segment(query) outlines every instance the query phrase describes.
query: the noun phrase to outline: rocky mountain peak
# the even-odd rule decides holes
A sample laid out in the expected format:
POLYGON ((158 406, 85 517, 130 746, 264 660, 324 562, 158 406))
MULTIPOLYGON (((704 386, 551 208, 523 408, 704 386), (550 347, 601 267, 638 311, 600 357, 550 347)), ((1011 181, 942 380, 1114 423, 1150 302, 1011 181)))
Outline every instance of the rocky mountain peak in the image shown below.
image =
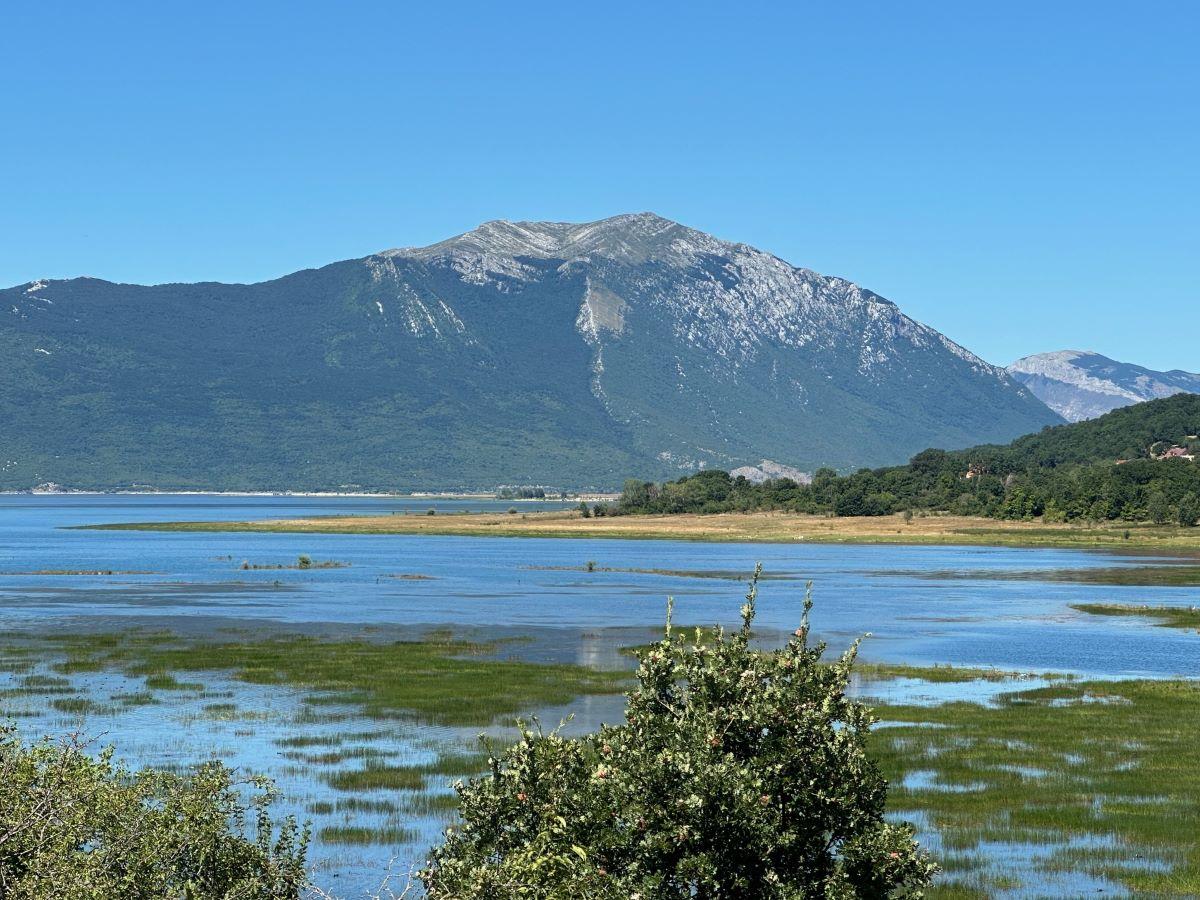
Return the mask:
POLYGON ((423 248, 407 248, 385 252, 388 256, 402 255, 428 259, 466 254, 480 256, 572 260, 599 257, 638 265, 652 259, 679 263, 694 259, 699 253, 725 253, 736 246, 650 212, 619 215, 589 223, 545 222, 495 220, 486 222, 469 232, 423 248))
POLYGON ((1019 381, 1026 385, 1036 396, 1069 421, 1078 421, 1096 417, 1122 406, 1185 392, 1200 393, 1200 375, 1178 370, 1159 372, 1134 364, 1117 361, 1092 351, 1064 350, 1027 356, 1014 362, 1007 370, 1019 381))

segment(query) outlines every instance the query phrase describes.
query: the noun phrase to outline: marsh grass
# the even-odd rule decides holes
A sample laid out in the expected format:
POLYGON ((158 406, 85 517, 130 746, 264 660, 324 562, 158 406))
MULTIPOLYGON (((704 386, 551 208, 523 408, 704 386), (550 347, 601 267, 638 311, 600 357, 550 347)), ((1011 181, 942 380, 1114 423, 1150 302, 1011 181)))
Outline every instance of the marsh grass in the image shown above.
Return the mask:
POLYGON ((1070 604, 1072 609, 1094 615, 1120 617, 1131 617, 1156 620, 1160 627, 1200 630, 1200 608, 1193 606, 1183 607, 1116 604, 1106 603, 1093 603, 1089 604, 1070 604))
MULTIPOLYGON (((170 672, 161 671, 145 676, 145 684, 148 689, 155 690, 184 691, 202 691, 204 687, 203 683, 193 682, 181 682, 170 672)), ((143 674, 136 670, 131 670, 131 674, 143 674)))
POLYGON ((419 767, 386 764, 369 762, 364 768, 351 770, 341 770, 325 775, 323 780, 335 790, 351 792, 385 790, 396 790, 419 791, 425 788, 425 775, 419 767))
POLYGON ((350 797, 338 800, 333 807, 334 811, 342 813, 390 815, 400 812, 400 807, 392 801, 383 799, 372 799, 360 797, 350 797))
POLYGON ((306 556, 302 556, 294 563, 252 563, 247 560, 240 564, 239 569, 244 571, 265 570, 298 570, 302 571, 346 568, 351 566, 350 562, 329 560, 313 560, 306 556))
MULTIPOLYGON (((554 571, 596 573, 644 574, 683 578, 723 580, 747 582, 752 574, 744 570, 699 570, 600 566, 590 561, 583 566, 528 565, 525 569, 535 571, 554 571)), ((764 573, 759 576, 759 581, 778 580, 796 580, 799 576, 794 573, 764 573)))
POLYGON ((387 845, 396 846, 411 842, 418 838, 419 834, 412 830, 398 826, 369 827, 348 825, 350 826, 325 826, 318 831, 318 836, 321 841, 328 844, 355 845, 387 845))
MULTIPOLYGON (((890 723, 872 736, 874 751, 891 782, 889 808, 936 829, 946 873, 931 897, 984 897, 1030 887, 1015 883, 1029 874, 995 856, 995 847, 1031 845, 1044 850, 1035 867, 1041 871, 1085 872, 1124 886, 1133 895, 1200 896, 1200 748, 1194 723, 1200 719, 1200 687, 1191 682, 1085 682, 1063 678, 1048 687, 989 694, 989 704, 957 702, 940 706, 876 705, 877 715, 890 723)), ((178 679, 180 673, 214 672, 253 684, 290 686, 318 701, 288 724, 298 730, 274 743, 308 767, 288 771, 322 781, 342 796, 312 800, 310 814, 352 817, 317 833, 322 842, 353 845, 405 843, 418 839, 389 819, 378 827, 363 826, 361 816, 453 817, 458 797, 444 790, 445 780, 477 774, 487 768, 484 754, 443 749, 429 764, 396 765, 382 749, 364 745, 394 736, 386 720, 411 717, 434 724, 479 726, 521 711, 563 704, 584 693, 611 693, 625 688, 625 674, 495 659, 496 645, 457 641, 447 632, 433 632, 416 641, 321 640, 305 637, 200 641, 157 632, 46 636, 14 654, 17 659, 60 657, 56 673, 17 674, 7 695, 81 702, 64 674, 117 671, 145 679, 146 690, 110 697, 112 703, 156 703, 153 691, 202 690, 203 685, 178 679), (360 722, 335 733, 324 730, 360 713, 382 720, 368 729, 360 722), (361 767, 329 771, 359 759, 361 767), (324 731, 304 733, 306 724, 324 731)), ((1020 674, 987 669, 859 664, 862 679, 916 678, 936 683, 995 682, 1021 678, 1020 674)), ((94 714, 102 708, 54 707, 61 713, 94 714)))
POLYGON ((414 718, 442 725, 485 725, 500 717, 547 706, 561 705, 582 694, 611 693, 623 689, 626 673, 598 671, 571 665, 540 664, 493 657, 500 645, 456 641, 437 633, 422 640, 382 642, 363 640, 324 641, 302 635, 232 642, 209 642, 134 633, 116 637, 106 634, 47 637, 42 641, 66 657, 54 667, 58 672, 71 673, 113 669, 144 678, 149 691, 202 691, 204 684, 180 680, 176 673, 222 672, 249 684, 294 686, 306 693, 305 702, 319 711, 312 720, 323 723, 335 720, 324 707, 350 707, 373 719, 414 718))
POLYGON ((884 681, 896 678, 912 678, 934 683, 963 683, 980 681, 991 682, 1003 682, 1035 677, 1053 679, 1069 679, 1071 676, 1050 674, 1034 676, 1030 674, 989 668, 944 665, 922 666, 886 663, 869 663, 860 661, 855 664, 854 673, 862 681, 884 681))
POLYGON ((50 706, 57 711, 68 714, 77 715, 93 714, 99 711, 100 707, 92 701, 86 698, 57 698, 51 701, 50 706))
POLYGON ((1200 684, 1187 681, 1062 682, 1046 687, 1003 694, 991 704, 953 703, 933 707, 896 705, 876 707, 876 714, 893 724, 873 734, 873 747, 890 782, 889 805, 901 817, 913 812, 936 828, 946 858, 955 861, 935 896, 988 896, 988 879, 1014 874, 994 871, 994 843, 1040 847, 1046 855, 1039 869, 1081 872, 1122 884, 1136 895, 1198 895, 1200 887, 1200 750, 1195 724, 1200 716, 1200 684))
POLYGON ((981 569, 959 570, 879 570, 869 574, 876 577, 903 577, 921 580, 935 580, 1027 581, 1041 583, 1062 583, 1124 586, 1181 587, 1200 585, 1200 566, 1177 563, 1164 565, 1140 565, 1063 569, 981 569))
POLYGON ((156 704, 160 701, 153 694, 147 691, 140 692, 115 694, 110 697, 111 701, 127 706, 143 706, 156 704))
POLYGON ((425 791, 406 796, 401 810, 408 815, 432 816, 444 818, 449 817, 459 808, 459 798, 457 793, 425 791))
POLYGON ((329 734, 327 735, 295 735, 282 738, 276 741, 279 746, 291 748, 326 747, 340 746, 344 738, 338 734, 329 734))
POLYGON ((327 784, 339 791, 373 791, 387 789, 422 792, 428 788, 430 778, 439 777, 446 778, 478 775, 486 769, 487 755, 482 753, 451 752, 439 754, 434 762, 412 765, 391 765, 376 759, 368 759, 363 768, 333 772, 323 777, 327 784))

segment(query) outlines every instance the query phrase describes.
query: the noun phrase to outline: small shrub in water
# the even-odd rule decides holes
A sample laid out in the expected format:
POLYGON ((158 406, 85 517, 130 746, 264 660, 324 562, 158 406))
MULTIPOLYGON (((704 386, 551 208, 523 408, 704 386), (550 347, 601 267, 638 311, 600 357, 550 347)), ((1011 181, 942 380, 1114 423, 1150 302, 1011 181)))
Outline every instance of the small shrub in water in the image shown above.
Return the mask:
POLYGON ((832 665, 821 664, 824 643, 809 644, 809 598, 799 628, 784 648, 764 655, 749 646, 757 589, 757 571, 743 610, 743 627, 729 637, 718 628, 711 640, 687 639, 668 628, 665 638, 642 653, 636 686, 628 696, 626 723, 577 740, 523 729, 521 742, 491 760, 492 774, 459 787, 462 826, 449 829, 421 876, 431 900, 502 898, 641 900, 797 900, 801 898, 920 897, 937 868, 917 846, 910 826, 885 822, 886 783, 864 747, 873 718, 865 706, 845 696, 857 644, 832 665))

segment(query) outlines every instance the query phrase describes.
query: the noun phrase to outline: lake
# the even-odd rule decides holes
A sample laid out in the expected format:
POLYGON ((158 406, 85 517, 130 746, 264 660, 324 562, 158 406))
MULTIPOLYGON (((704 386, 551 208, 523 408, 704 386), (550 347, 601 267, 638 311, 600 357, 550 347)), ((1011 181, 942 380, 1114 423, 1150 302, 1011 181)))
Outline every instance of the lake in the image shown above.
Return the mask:
MULTIPOLYGON (((628 664, 618 649, 647 639, 663 622, 668 594, 674 598, 677 624, 735 624, 745 585, 733 579, 761 561, 768 579, 761 586, 758 624, 766 640, 796 627, 807 580, 815 583, 814 630, 836 649, 869 632, 861 657, 878 662, 963 665, 1105 677, 1163 677, 1200 671, 1200 643, 1195 634, 1135 620, 1087 615, 1070 609, 1075 602, 1194 606, 1200 597, 1198 587, 1138 583, 1138 570, 1180 565, 1177 559, 1073 550, 875 545, 756 544, 422 536, 153 532, 69 530, 70 526, 114 522, 253 519, 352 514, 415 514, 543 508, 554 503, 425 498, 0 495, 0 630, 11 635, 147 628, 198 634, 295 632, 325 636, 391 635, 446 627, 471 638, 522 637, 505 651, 529 659, 615 668, 628 664), (336 568, 252 568, 294 565, 300 556, 343 564, 336 568), (67 571, 115 574, 35 574, 67 571)), ((80 727, 100 733, 132 762, 182 766, 210 755, 278 778, 289 811, 321 821, 348 821, 313 757, 286 750, 304 710, 301 698, 285 687, 247 684, 205 674, 203 691, 174 693, 169 703, 106 710, 98 720, 35 705, 22 710, 21 729, 28 736, 80 727), (258 712, 254 717, 214 715, 218 695, 258 712)), ((448 817, 443 811, 404 814, 407 833, 398 846, 315 846, 312 857, 327 885, 351 895, 369 886, 393 855, 402 867, 417 863, 448 817)), ((337 722, 311 724, 309 736, 358 728, 374 752, 409 761, 426 761, 470 738, 465 730, 394 722, 386 727, 348 715, 337 722)), ((74 676, 77 689, 101 698, 137 692, 136 679, 115 672, 74 676)), ((620 700, 590 696, 573 705, 578 730, 620 718, 620 700)), ((394 809, 366 817, 380 824, 399 820, 394 809)), ((569 710, 542 710, 548 722, 569 710)), ((15 683, 18 673, 0 674, 0 683, 15 683)))

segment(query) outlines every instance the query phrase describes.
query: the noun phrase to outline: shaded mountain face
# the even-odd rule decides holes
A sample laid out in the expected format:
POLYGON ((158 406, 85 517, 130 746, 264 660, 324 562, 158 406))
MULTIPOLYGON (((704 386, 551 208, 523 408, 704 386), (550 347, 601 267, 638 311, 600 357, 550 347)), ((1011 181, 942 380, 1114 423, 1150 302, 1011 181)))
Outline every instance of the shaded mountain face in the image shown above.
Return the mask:
POLYGON ((0 377, 0 488, 22 488, 48 480, 76 487, 112 488, 130 485, 209 489, 463 488, 535 483, 567 487, 614 487, 626 476, 667 479, 704 466, 730 469, 766 458, 803 469, 876 465, 902 461, 922 448, 1003 441, 1060 419, 1010 377, 856 284, 801 269, 746 245, 729 243, 647 213, 584 224, 495 222, 431 247, 387 251, 257 284, 122 285, 88 278, 32 283, 0 292, 0 349, 7 363, 0 377))
POLYGON ((1132 364, 1119 362, 1093 352, 1081 351, 1061 351, 1024 357, 1008 367, 1008 372, 1057 413, 1072 422, 1098 417, 1114 409, 1147 400, 1164 398, 1180 393, 1200 393, 1200 375, 1177 370, 1158 372, 1132 364))

